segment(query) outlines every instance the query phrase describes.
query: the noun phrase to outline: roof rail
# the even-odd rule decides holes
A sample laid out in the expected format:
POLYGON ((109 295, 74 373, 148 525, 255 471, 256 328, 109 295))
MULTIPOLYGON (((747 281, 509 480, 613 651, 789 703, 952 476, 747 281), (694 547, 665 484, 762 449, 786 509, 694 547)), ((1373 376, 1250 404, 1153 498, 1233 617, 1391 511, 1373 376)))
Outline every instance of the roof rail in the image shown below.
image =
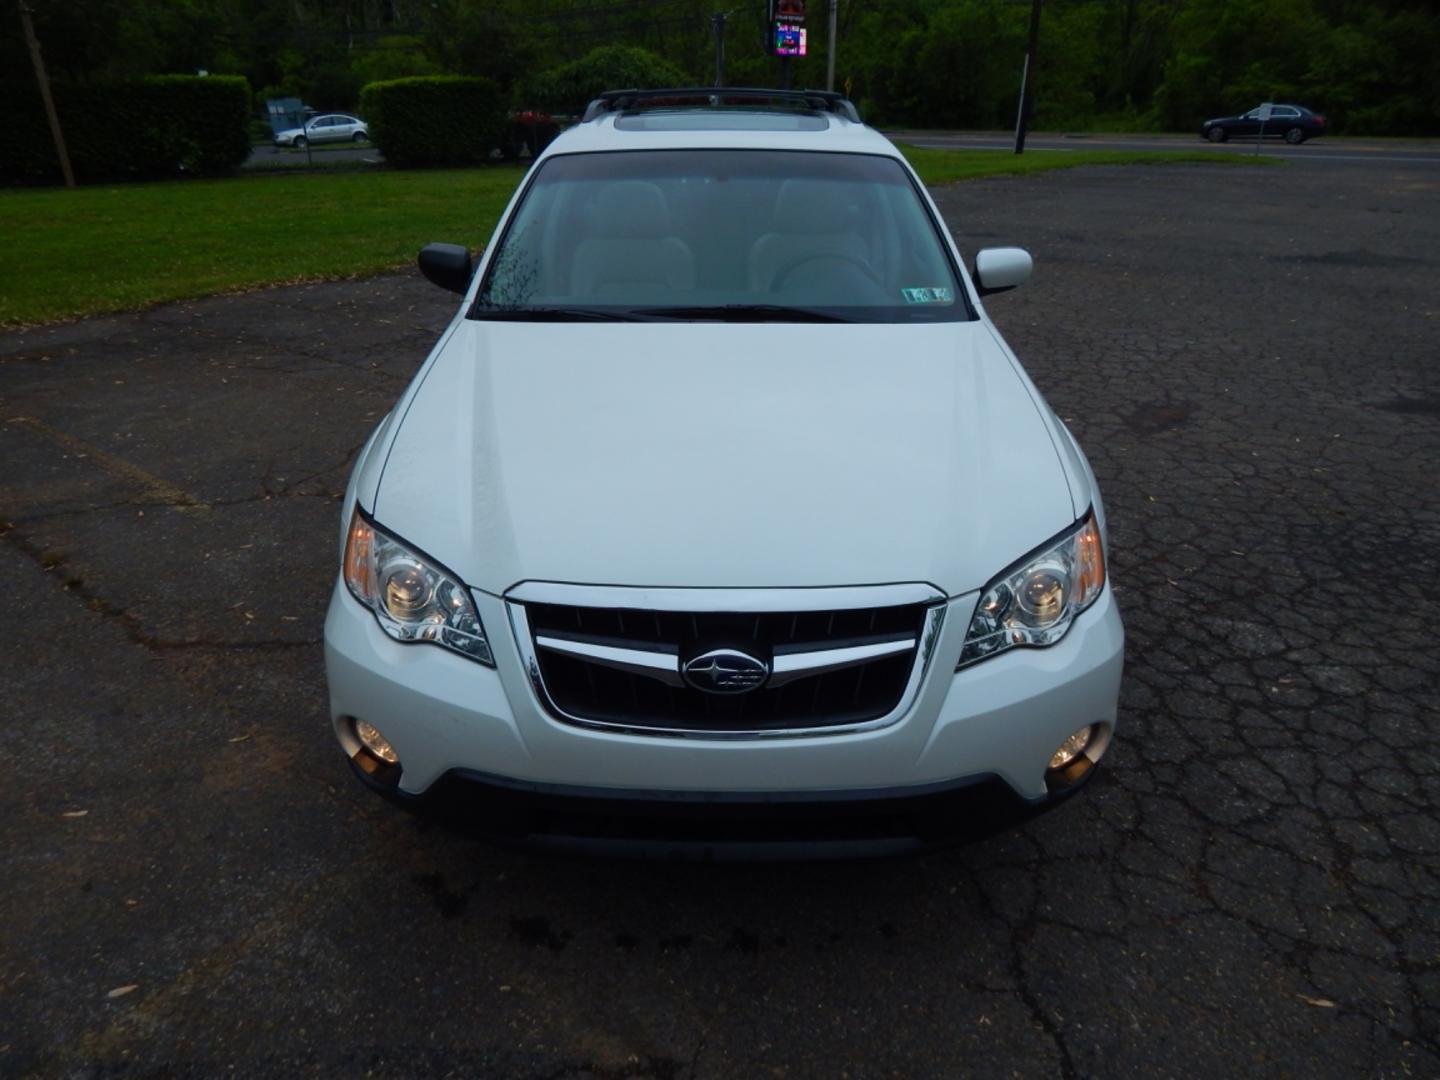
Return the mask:
POLYGON ((646 107, 661 107, 692 102, 715 108, 753 102, 773 101, 801 104, 817 111, 835 113, 855 123, 862 123, 858 111, 853 103, 841 93, 813 90, 782 90, 763 88, 726 87, 684 87, 686 88, 631 89, 603 92, 588 104, 580 122, 590 122, 606 112, 646 107), (675 99, 688 99, 680 103, 675 99))

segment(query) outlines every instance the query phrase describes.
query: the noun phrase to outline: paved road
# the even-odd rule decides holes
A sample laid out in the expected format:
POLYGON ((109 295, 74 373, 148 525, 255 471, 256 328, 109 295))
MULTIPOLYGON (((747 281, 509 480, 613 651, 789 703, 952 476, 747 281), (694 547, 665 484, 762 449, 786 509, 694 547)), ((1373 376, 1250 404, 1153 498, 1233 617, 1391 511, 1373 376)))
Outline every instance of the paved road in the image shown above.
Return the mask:
MULTIPOLYGON (((1260 154, 1294 162, 1387 165, 1398 164, 1440 166, 1440 141, 1343 138, 1319 138, 1294 147, 1269 138, 1257 147, 1260 154)), ((1068 151, 1087 150, 1155 151, 1196 150, 1224 154, 1256 154, 1256 140, 1233 140, 1217 146, 1195 137, 1171 135, 1129 135, 1097 134, 1065 135, 1041 134, 1027 136, 1026 150, 1068 151)), ((922 131, 886 131, 892 139, 925 147, 948 149, 1014 149, 1014 133, 922 131)))
POLYGON ((302 168, 361 162, 380 163, 385 159, 373 145, 360 144, 352 147, 337 147, 313 148, 308 155, 305 151, 258 144, 242 167, 247 169, 302 168))
POLYGON ((724 867, 565 862, 500 850, 413 821, 357 789, 327 732, 319 638, 348 463, 447 320, 450 299, 411 276, 285 288, 0 337, 0 630, 8 654, 0 679, 9 781, 0 792, 0 1073, 7 1076, 432 1075, 575 1078, 818 1076, 1420 1076, 1440 1073, 1440 811, 1434 618, 1440 526, 1440 365, 1436 364, 1440 191, 1432 171, 1090 169, 950 187, 937 198, 965 244, 1025 243, 1038 256, 1035 281, 990 303, 997 321, 1089 450, 1110 502, 1113 574, 1128 623, 1128 666, 1117 741, 1086 795, 1016 832, 920 860, 858 865, 724 867))
MULTIPOLYGON (((1319 139, 1294 147, 1268 139, 1259 148, 1260 154, 1294 162, 1365 164, 1387 167, 1392 164, 1440 165, 1440 141, 1404 140, 1319 139)), ((1166 135, 1060 135, 1042 134, 1027 137, 1027 149, 1038 151, 1114 150, 1134 151, 1195 150, 1225 154, 1256 154, 1255 140, 1238 140, 1215 146, 1197 138, 1166 135)), ((265 145, 256 146, 243 168, 299 168, 359 162, 383 162, 383 158, 372 145, 314 150, 308 161, 305 152, 265 145)), ((892 139, 925 147, 948 149, 1013 149, 1013 134, 994 132, 894 131, 885 131, 892 139)))

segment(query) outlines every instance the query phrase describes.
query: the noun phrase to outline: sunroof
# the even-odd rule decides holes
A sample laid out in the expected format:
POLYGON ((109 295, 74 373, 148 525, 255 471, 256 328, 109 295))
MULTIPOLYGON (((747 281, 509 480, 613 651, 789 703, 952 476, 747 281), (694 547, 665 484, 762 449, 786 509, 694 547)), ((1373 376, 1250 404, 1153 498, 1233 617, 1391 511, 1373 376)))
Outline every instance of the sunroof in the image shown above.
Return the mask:
POLYGON ((820 131, 828 129, 829 121, 824 115, 806 111, 768 111, 737 109, 712 109, 678 109, 672 110, 652 109, 622 113, 615 121, 616 129, 634 131, 705 131, 728 130, 763 131, 820 131))

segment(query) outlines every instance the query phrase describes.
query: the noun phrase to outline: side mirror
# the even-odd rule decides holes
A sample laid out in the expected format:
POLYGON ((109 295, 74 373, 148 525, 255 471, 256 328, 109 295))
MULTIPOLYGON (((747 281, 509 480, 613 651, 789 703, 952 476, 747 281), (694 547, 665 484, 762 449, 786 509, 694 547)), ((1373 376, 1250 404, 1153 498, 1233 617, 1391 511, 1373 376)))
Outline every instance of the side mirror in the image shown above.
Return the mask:
POLYGON ((1034 263, 1028 252, 1019 247, 984 248, 975 257, 974 276, 978 291, 982 297, 1015 288, 1030 279, 1034 263))
POLYGON ((467 247, 445 243, 432 243, 426 245, 418 255, 418 267, 426 279, 443 288, 463 295, 467 289, 476 265, 467 247))

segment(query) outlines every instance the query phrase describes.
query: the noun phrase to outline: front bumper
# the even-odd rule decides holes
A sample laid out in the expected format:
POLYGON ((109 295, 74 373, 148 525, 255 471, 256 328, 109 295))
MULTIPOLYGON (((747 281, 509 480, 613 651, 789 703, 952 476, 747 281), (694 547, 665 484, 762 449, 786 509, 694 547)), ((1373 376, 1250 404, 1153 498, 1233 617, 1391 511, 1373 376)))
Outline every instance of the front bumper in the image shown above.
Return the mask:
POLYGON ((994 777, 1025 804, 1041 804, 1052 796, 1045 781, 1048 758, 1065 738, 1088 723, 1102 727, 1089 754, 1098 759, 1114 727, 1123 656, 1123 627, 1109 587, 1059 644, 1046 649, 1017 649, 954 673, 977 594, 951 600, 930 665, 913 705, 896 723, 878 730, 734 741, 644 735, 583 729, 556 720, 545 712, 526 677, 502 599, 480 593, 475 598, 497 662, 494 670, 432 645, 402 645, 389 638, 337 579, 324 634, 332 721, 342 749, 352 759, 361 748, 352 729, 355 718, 371 722, 395 748, 402 766, 389 780, 399 799, 424 795, 443 778, 475 773, 513 786, 577 788, 597 797, 613 791, 623 800, 720 802, 783 794, 831 803, 879 798, 994 777))
POLYGON ((595 789, 521 782, 464 770, 449 771, 421 795, 404 795, 375 760, 362 753, 350 762, 362 783, 401 807, 489 841, 554 851, 658 859, 753 860, 812 860, 909 854, 980 838, 1021 823, 1059 804, 1085 785, 1094 771, 1073 785, 1034 802, 1021 799, 1008 784, 990 775, 967 777, 948 783, 862 792, 689 793, 595 789))

